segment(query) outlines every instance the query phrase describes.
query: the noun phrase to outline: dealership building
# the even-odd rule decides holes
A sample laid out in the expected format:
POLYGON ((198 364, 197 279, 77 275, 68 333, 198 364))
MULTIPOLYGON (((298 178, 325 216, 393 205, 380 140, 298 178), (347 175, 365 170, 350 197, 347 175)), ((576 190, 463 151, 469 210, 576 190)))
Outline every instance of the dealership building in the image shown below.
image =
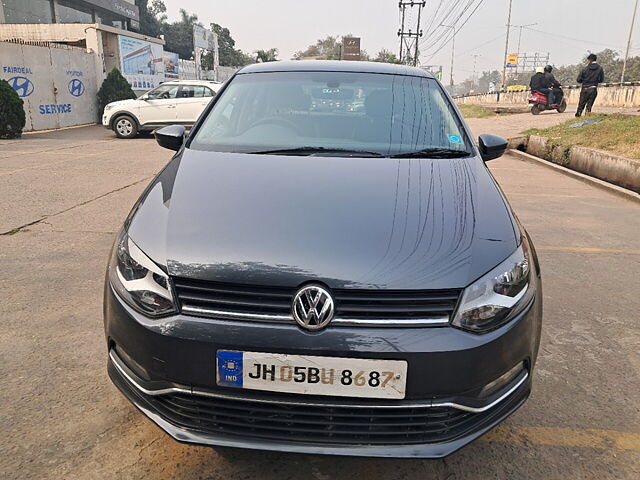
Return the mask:
MULTIPOLYGON (((132 0, 0 0, 0 79, 7 80, 23 100, 27 119, 26 130, 38 130, 71 126, 96 122, 100 114, 97 110, 96 93, 107 74, 114 68, 119 69, 135 90, 141 93, 157 86, 165 80, 165 61, 172 65, 178 64, 177 55, 164 51, 164 40, 139 34, 139 10, 132 0)), ((177 70, 173 68, 173 74, 177 77, 177 70)))
MULTIPOLYGON (((115 68, 127 79, 136 93, 141 94, 168 80, 201 78, 205 72, 199 72, 194 61, 179 59, 178 54, 164 51, 164 40, 139 33, 139 10, 133 0, 0 0, 0 78, 7 81, 23 100, 27 118, 26 131, 49 129, 93 123, 99 119, 101 112, 97 111, 97 91, 109 72, 115 68)), ((201 48, 207 49, 213 39, 217 52, 217 37, 213 33, 200 28, 199 36, 194 34, 194 44, 198 53, 201 48), (205 37, 207 41, 203 46, 198 44, 205 37)), ((233 68, 220 69, 214 60, 214 70, 208 78, 218 79, 221 70, 227 75, 223 79, 233 74, 233 68)))
POLYGON ((87 24, 97 23, 124 30, 139 30, 139 9, 135 4, 134 0, 0 0, 0 23, 13 24, 68 24, 72 23, 87 24))

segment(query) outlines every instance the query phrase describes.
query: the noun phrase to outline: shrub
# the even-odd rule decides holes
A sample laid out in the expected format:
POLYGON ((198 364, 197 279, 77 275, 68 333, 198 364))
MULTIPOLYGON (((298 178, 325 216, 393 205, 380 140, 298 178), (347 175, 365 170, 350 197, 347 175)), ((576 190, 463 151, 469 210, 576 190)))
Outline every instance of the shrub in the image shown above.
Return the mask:
POLYGON ((99 115, 102 115, 105 106, 109 103, 121 100, 131 99, 135 99, 136 96, 127 80, 122 75, 118 69, 114 68, 107 76, 97 94, 99 111, 98 109, 99 115))
POLYGON ((17 138, 21 136, 26 120, 25 112, 23 106, 24 102, 6 80, 0 80, 0 138, 17 138))

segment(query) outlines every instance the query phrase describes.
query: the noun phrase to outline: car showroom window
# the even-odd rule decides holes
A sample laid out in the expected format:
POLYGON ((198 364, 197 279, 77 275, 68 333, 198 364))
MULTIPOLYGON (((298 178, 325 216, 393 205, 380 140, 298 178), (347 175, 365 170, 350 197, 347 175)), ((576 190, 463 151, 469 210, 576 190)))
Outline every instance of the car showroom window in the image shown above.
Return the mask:
POLYGON ((180 86, 174 85, 162 85, 147 93, 148 98, 153 99, 173 99, 177 97, 177 93, 180 86))
POLYGON ((234 78, 212 110, 190 144, 193 149, 250 153, 273 149, 314 148, 364 150, 384 155, 394 155, 435 148, 469 152, 471 144, 457 115, 435 80, 425 77, 363 73, 323 72, 277 72, 239 75, 234 78))

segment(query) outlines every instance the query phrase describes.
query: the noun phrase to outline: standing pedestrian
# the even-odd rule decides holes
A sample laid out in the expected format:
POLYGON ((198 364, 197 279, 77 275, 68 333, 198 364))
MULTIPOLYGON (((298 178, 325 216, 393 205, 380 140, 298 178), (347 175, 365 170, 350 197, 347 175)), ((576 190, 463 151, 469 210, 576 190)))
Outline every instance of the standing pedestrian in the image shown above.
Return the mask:
POLYGON ((586 113, 590 113, 598 94, 597 88, 599 83, 604 82, 604 71, 602 67, 596 63, 598 57, 594 54, 590 54, 587 58, 588 65, 581 71, 577 79, 578 83, 582 84, 578 108, 575 116, 580 117, 585 109, 586 107, 586 113))

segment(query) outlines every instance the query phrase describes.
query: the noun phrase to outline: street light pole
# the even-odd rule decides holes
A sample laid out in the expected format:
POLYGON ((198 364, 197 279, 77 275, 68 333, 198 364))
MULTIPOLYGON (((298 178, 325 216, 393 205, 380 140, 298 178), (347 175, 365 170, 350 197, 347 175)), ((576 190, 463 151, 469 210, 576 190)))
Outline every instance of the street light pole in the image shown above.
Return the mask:
POLYGON ((503 60, 503 89, 507 88, 506 87, 506 72, 507 68, 506 66, 507 58, 508 54, 509 40, 511 25, 512 1, 514 0, 509 0, 508 16, 507 27, 506 37, 505 50, 503 60))
POLYGON ((638 8, 639 0, 636 0, 632 18, 628 41, 624 60, 620 83, 624 83, 625 76, 627 64, 629 56, 632 40, 632 36, 634 28, 635 21, 638 8))

